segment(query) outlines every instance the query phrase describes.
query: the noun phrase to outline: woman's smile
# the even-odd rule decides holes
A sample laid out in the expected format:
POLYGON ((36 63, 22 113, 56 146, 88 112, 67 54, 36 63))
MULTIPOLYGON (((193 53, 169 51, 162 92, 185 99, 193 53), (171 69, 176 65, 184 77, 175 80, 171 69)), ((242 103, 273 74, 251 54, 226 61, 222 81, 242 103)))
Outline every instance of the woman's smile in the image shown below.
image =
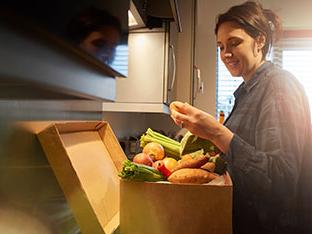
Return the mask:
POLYGON ((231 58, 232 59, 225 59, 224 61, 225 65, 231 74, 234 75, 238 72, 239 72, 240 67, 240 63, 239 60, 231 58))

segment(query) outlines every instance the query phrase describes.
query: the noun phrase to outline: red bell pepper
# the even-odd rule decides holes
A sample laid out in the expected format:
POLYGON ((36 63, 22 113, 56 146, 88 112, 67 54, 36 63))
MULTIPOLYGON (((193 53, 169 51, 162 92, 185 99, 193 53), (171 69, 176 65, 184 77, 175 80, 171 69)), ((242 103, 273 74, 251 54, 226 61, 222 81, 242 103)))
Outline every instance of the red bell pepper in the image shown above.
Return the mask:
POLYGON ((162 163, 159 163, 157 166, 157 170, 161 172, 164 177, 167 178, 171 175, 171 171, 165 167, 166 166, 162 163))

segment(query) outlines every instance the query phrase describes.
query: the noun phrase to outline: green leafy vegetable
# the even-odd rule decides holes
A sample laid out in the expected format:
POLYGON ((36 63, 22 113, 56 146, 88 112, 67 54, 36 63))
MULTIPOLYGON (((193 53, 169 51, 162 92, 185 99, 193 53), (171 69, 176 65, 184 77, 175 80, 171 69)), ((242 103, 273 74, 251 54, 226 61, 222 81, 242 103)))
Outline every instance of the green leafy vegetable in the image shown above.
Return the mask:
POLYGON ((220 152, 220 150, 212 143, 209 140, 203 139, 199 137, 194 135, 190 132, 188 131, 184 136, 181 141, 180 154, 181 155, 183 155, 195 152, 196 151, 203 149, 205 155, 207 153, 211 154, 215 154, 214 155, 220 152))
POLYGON ((142 181, 147 181, 152 182, 161 181, 165 180, 164 176, 159 171, 152 167, 141 164, 139 164, 129 161, 131 160, 125 160, 123 164, 123 168, 121 172, 118 175, 122 178, 127 180, 142 181))

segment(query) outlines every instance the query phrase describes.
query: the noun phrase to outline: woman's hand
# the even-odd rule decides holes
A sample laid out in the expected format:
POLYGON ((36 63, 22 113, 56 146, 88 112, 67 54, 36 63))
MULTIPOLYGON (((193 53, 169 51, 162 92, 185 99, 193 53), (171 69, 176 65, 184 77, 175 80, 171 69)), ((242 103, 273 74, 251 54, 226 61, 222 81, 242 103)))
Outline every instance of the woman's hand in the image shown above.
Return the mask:
POLYGON ((204 139, 207 139, 214 143, 223 153, 227 152, 230 143, 233 137, 233 133, 227 128, 223 125, 218 122, 213 116, 190 105, 186 103, 175 101, 170 104, 171 116, 175 123, 181 127, 185 128, 193 134, 198 136, 204 139))

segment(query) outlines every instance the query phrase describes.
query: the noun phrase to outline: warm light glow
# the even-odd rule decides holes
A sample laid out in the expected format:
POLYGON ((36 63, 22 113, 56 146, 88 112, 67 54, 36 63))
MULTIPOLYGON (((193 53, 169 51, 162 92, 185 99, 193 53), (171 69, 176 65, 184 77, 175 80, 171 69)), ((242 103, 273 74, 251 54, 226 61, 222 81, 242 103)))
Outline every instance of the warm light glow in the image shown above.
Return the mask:
POLYGON ((134 26, 138 25, 138 23, 133 15, 129 9, 128 12, 128 26, 134 26))

